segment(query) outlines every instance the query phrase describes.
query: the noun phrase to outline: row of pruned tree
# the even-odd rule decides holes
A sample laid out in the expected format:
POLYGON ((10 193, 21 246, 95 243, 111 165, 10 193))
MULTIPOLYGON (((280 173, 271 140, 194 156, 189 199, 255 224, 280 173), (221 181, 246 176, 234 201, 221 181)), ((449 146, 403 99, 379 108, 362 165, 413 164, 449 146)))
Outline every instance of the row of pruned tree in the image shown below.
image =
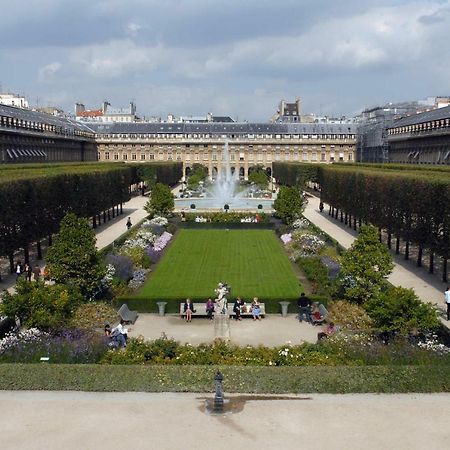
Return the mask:
POLYGON ((69 211, 80 217, 91 217, 94 226, 122 212, 122 204, 130 199, 130 186, 144 179, 144 166, 149 166, 148 173, 152 174, 152 180, 173 184, 182 176, 182 168, 180 163, 166 164, 143 164, 139 170, 135 165, 97 163, 99 164, 48 166, 42 168, 18 166, 16 177, 10 167, 7 176, 0 176, 0 255, 9 257, 11 272, 14 267, 14 252, 23 247, 26 262, 28 261, 30 244, 37 242, 38 259, 42 258, 40 241, 47 236, 51 245, 51 236, 58 231, 60 222, 69 211))
MULTIPOLYGON (((429 253, 429 272, 434 271, 434 256, 439 255, 443 258, 442 277, 443 281, 447 281, 448 267, 448 260, 450 256, 450 177, 448 172, 440 170, 416 170, 412 167, 398 170, 361 166, 317 165, 316 168, 321 189, 321 200, 330 205, 330 213, 356 229, 357 223, 370 223, 387 232, 387 244, 391 249, 394 239, 397 253, 399 252, 400 240, 405 242, 405 258, 409 258, 409 248, 411 243, 418 247, 417 264, 421 267, 424 251, 429 253)), ((290 184, 293 179, 292 173, 296 165, 303 176, 310 169, 302 168, 303 164, 289 164, 290 179, 282 179, 283 184, 290 184)), ((277 181, 284 173, 273 171, 277 181)))

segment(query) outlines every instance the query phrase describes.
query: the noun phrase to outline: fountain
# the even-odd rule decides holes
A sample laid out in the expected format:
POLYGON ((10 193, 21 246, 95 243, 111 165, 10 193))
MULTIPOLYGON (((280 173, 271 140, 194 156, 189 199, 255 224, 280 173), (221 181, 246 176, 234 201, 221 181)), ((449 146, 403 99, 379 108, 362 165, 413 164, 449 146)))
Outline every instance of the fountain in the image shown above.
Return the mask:
POLYGON ((202 210, 214 209, 227 210, 253 211, 255 212, 263 210, 267 211, 272 210, 273 199, 251 198, 249 196, 251 188, 239 190, 239 177, 237 171, 233 172, 231 169, 231 163, 229 151, 228 141, 224 141, 224 145, 220 171, 210 187, 202 187, 205 196, 199 197, 194 199, 193 197, 176 199, 175 204, 177 210, 191 209, 202 210), (191 207, 195 204, 195 208, 191 207))

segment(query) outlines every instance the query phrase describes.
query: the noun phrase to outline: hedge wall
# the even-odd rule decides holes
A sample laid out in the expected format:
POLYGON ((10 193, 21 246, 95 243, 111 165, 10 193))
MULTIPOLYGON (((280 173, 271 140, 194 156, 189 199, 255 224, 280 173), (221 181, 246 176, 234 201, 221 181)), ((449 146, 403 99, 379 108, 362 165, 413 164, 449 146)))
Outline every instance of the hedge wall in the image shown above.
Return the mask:
POLYGON ((148 163, 130 164, 136 172, 137 179, 144 181, 150 185, 154 184, 157 182, 172 186, 181 180, 183 175, 182 162, 158 162, 156 163, 148 163))
POLYGON ((319 170, 320 166, 319 164, 297 163, 274 162, 272 165, 273 169, 273 175, 278 184, 290 186, 303 186, 307 181, 318 182, 319 178, 319 170))
POLYGON ((213 392, 213 379, 218 369, 224 376, 224 393, 253 393, 257 394, 308 393, 417 393, 450 392, 450 371, 447 366, 336 366, 281 367, 187 366, 64 365, 54 364, 1 364, 0 369, 0 390, 64 390, 102 392, 213 392))

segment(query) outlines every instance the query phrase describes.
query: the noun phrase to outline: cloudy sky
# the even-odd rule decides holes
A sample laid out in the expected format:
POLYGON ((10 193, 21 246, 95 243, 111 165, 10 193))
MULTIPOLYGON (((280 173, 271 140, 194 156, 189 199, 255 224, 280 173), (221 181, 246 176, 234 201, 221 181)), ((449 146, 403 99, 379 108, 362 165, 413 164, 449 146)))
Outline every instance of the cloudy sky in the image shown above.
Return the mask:
POLYGON ((0 0, 2 15, 0 30, 0 82, 2 89, 26 94, 32 104, 57 105, 71 112, 76 101, 85 103, 87 107, 98 107, 105 98, 114 106, 126 106, 130 100, 136 100, 140 115, 203 115, 209 111, 218 114, 228 114, 240 120, 268 120, 275 111, 279 100, 301 97, 304 112, 334 115, 352 115, 366 107, 384 102, 423 98, 433 95, 450 95, 450 0, 92 0, 0 0))

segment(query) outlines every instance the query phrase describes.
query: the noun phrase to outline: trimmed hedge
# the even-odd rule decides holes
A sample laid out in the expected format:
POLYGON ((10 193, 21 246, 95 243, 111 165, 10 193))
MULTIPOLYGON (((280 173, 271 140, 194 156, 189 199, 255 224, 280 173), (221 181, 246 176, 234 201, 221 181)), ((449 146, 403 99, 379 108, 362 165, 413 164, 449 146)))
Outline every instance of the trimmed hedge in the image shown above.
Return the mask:
POLYGON ((63 390, 109 392, 213 392, 213 378, 218 369, 224 374, 224 393, 280 394, 285 393, 367 393, 450 392, 450 369, 446 366, 356 366, 274 367, 196 366, 126 366, 96 365, 64 365, 41 363, 43 364, 0 364, 0 390, 63 390))
POLYGON ((298 163, 276 162, 272 162, 273 171, 273 175, 277 181, 277 184, 289 186, 304 186, 306 182, 310 181, 313 182, 318 182, 319 178, 319 171, 320 165, 309 163, 298 163))
MULTIPOLYGON (((116 300, 116 306, 119 307, 123 304, 127 304, 130 310, 135 310, 141 313, 158 313, 159 309, 158 308, 157 302, 167 302, 166 309, 166 313, 179 313, 179 304, 185 301, 185 299, 173 298, 162 298, 155 300, 134 296, 127 296, 125 297, 121 297, 116 300)), ((268 299, 260 298, 260 302, 265 303, 265 307, 266 313, 272 313, 274 314, 281 313, 281 307, 278 302, 283 301, 287 301, 291 302, 289 309, 289 313, 297 313, 297 298, 268 299)), ((307 295, 314 302, 316 301, 325 305, 327 304, 328 299, 326 296, 316 295, 307 295)), ((206 299, 190 297, 193 303, 206 303, 206 299)), ((234 298, 229 301, 234 303, 234 298)), ((249 299, 246 303, 250 303, 249 299)))

